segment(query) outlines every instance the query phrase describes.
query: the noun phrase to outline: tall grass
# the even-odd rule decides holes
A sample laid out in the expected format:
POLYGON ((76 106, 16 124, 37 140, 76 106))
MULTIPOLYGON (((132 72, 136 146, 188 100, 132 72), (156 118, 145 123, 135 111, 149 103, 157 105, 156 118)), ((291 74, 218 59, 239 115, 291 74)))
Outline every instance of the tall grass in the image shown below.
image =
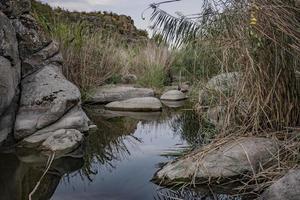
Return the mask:
POLYGON ((144 87, 161 88, 168 82, 168 73, 171 66, 172 56, 166 45, 160 45, 152 40, 129 42, 126 37, 116 34, 108 34, 105 30, 94 31, 90 31, 91 27, 87 27, 84 22, 74 23, 68 23, 65 21, 54 18, 50 20, 40 16, 36 12, 36 17, 40 23, 52 38, 56 40, 60 43, 64 60, 63 71, 66 77, 77 85, 84 93, 91 88, 97 87, 107 83, 121 83, 122 77, 131 74, 137 76, 137 84, 144 87))
POLYGON ((148 42, 145 46, 141 46, 137 48, 136 52, 129 61, 129 71, 134 74, 138 74, 138 83, 143 86, 147 86, 155 88, 162 88, 166 84, 170 82, 170 70, 173 57, 171 53, 166 46, 160 45, 153 42, 148 42))

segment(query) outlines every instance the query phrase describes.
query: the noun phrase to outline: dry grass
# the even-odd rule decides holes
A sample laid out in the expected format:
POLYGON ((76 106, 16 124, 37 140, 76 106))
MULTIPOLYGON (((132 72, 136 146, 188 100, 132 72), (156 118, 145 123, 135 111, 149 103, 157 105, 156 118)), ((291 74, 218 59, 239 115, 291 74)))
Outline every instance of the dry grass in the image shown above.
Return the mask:
POLYGON ((106 80, 110 78, 114 75, 119 74, 122 68, 123 59, 120 53, 121 49, 116 44, 117 41, 113 38, 109 38, 105 39, 101 35, 97 35, 90 36, 90 38, 84 41, 80 47, 76 47, 76 44, 72 44, 68 45, 63 48, 63 53, 65 60, 64 73, 68 79, 72 81, 82 89, 88 89, 92 87, 96 87, 104 84, 106 80))
POLYGON ((51 33, 52 37, 60 42, 63 55, 65 61, 63 70, 66 77, 77 85, 83 92, 95 87, 108 83, 119 83, 122 81, 122 77, 131 74, 136 75, 138 84, 146 87, 161 88, 167 81, 168 75, 172 60, 172 55, 165 45, 159 45, 152 41, 136 43, 128 43, 118 36, 112 35, 103 35, 101 32, 92 34, 85 31, 83 26, 79 24, 73 24, 69 25, 62 23, 57 23, 51 33))
MULTIPOLYGON (((296 0, 261 0, 249 1, 227 0, 223 1, 215 0, 205 0, 202 14, 199 21, 201 25, 197 30, 198 40, 202 45, 204 50, 212 46, 217 48, 214 59, 222 64, 222 72, 229 72, 237 69, 242 75, 240 85, 231 96, 221 94, 222 98, 219 104, 226 107, 219 135, 211 144, 200 150, 203 156, 234 138, 252 135, 263 137, 271 137, 277 140, 281 144, 278 154, 273 156, 277 161, 275 165, 265 168, 261 168, 258 173, 245 174, 240 178, 232 180, 242 183, 242 187, 238 188, 238 193, 247 193, 258 194, 275 180, 282 176, 290 169, 298 167, 298 158, 300 142, 299 134, 300 118, 300 85, 296 78, 295 70, 299 69, 300 61, 300 8, 296 6, 296 0)), ((206 183, 216 185, 219 181, 206 183)), ((175 20, 163 13, 167 19, 175 20)), ((178 29, 173 28, 174 32, 178 29)), ((169 31, 166 35, 168 38, 169 31)), ((208 62, 212 60, 204 60, 208 62)))

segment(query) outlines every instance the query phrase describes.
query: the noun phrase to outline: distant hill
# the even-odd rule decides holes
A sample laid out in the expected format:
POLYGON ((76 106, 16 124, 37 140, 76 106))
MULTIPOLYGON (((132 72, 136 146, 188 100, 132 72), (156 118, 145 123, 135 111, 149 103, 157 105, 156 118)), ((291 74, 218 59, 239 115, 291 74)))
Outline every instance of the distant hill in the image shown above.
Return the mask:
POLYGON ((146 31, 137 29, 134 24, 134 22, 130 16, 123 15, 119 15, 111 12, 84 12, 68 11, 61 8, 53 8, 47 4, 42 3, 36 0, 32 0, 32 11, 34 15, 39 18, 39 21, 43 20, 43 21, 51 30, 51 25, 57 21, 69 23, 79 23, 84 24, 87 29, 91 32, 95 32, 100 31, 107 34, 117 34, 127 39, 132 40, 148 39, 148 34, 146 31))

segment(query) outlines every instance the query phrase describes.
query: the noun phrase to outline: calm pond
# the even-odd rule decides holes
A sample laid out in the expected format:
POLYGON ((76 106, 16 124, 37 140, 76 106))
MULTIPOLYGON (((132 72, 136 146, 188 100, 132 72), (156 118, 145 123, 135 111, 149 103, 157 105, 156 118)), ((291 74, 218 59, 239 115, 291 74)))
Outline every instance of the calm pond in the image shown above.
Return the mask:
MULTIPOLYGON (((120 112, 116 115, 104 112, 100 109, 92 109, 91 118, 97 125, 98 129, 89 133, 84 146, 72 154, 72 157, 59 158, 53 162, 50 169, 34 194, 32 199, 75 200, 142 200, 179 199, 204 200, 217 199, 228 200, 240 198, 220 194, 213 197, 208 194, 198 194, 192 191, 176 191, 162 188, 151 182, 153 175, 165 162, 172 160, 189 146, 206 143, 209 136, 202 135, 202 130, 213 129, 210 125, 200 126, 198 118, 192 111, 172 110, 167 109, 162 113, 145 114, 141 113, 122 113, 127 117, 120 117, 120 112)), ((45 169, 47 158, 43 158, 32 152, 18 149, 0 153, 0 200, 12 200, 27 199, 45 169)))

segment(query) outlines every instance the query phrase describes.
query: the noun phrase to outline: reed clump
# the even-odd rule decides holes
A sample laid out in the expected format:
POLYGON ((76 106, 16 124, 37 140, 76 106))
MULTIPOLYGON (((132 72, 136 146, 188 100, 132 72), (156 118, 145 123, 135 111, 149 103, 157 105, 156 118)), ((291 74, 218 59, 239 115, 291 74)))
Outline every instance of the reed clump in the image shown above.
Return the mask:
MULTIPOLYGON (((273 181, 284 175, 289 170, 300 166, 298 156, 299 151, 300 103, 300 82, 297 76, 300 66, 300 11, 299 2, 294 0, 261 0, 249 1, 227 0, 223 1, 215 0, 205 0, 201 11, 195 18, 183 17, 177 18, 160 9, 158 4, 153 4, 154 11, 152 17, 154 21, 154 27, 162 36, 166 40, 184 46, 192 44, 200 47, 198 56, 210 52, 210 56, 201 56, 201 62, 193 71, 201 70, 200 66, 206 66, 210 68, 216 64, 216 73, 236 72, 240 74, 238 85, 230 95, 223 93, 219 94, 219 101, 209 106, 220 106, 224 107, 222 115, 222 125, 214 141, 204 148, 209 150, 217 148, 219 144, 231 138, 246 136, 271 137, 280 143, 280 149, 278 155, 274 155, 277 163, 267 168, 262 168, 259 173, 245 175, 239 181, 244 184, 238 191, 250 192, 258 194, 273 181)), ((203 115, 204 106, 200 105, 199 113, 203 115)))

